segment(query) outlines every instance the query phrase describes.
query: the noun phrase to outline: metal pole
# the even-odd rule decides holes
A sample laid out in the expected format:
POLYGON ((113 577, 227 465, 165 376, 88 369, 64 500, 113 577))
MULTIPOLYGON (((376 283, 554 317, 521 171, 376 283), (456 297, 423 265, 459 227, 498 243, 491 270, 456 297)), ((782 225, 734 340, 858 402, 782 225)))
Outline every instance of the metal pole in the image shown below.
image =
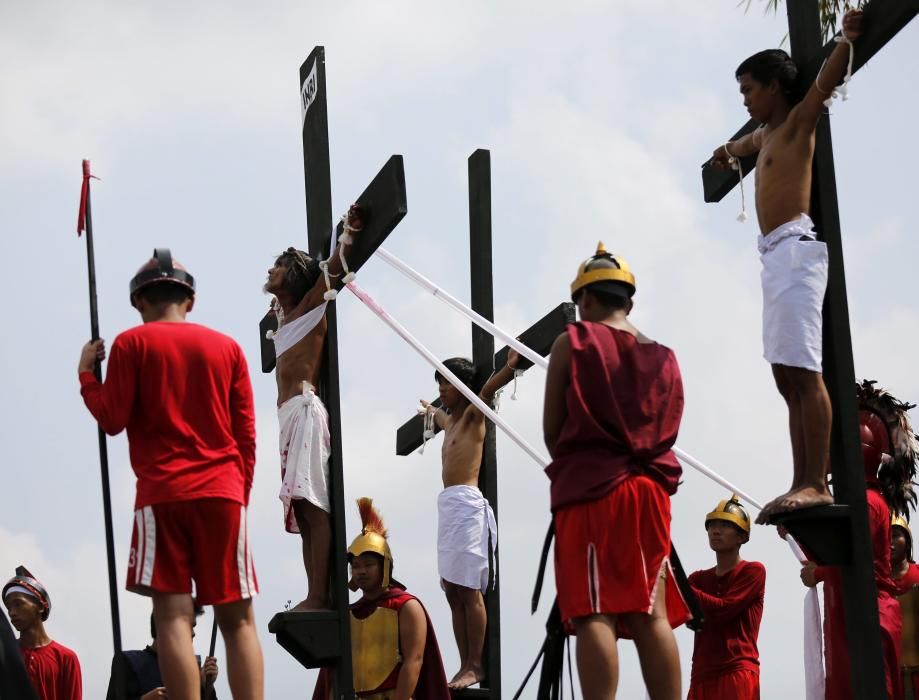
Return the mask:
MULTIPOLYGON (((111 615, 114 653, 119 654, 122 650, 115 564, 114 545, 106 435, 102 428, 98 426, 98 434, 105 530, 111 615)), ((93 233, 90 194, 90 162, 83 159, 83 174, 85 182, 85 221, 88 273, 91 331, 92 340, 100 339, 93 242, 93 233)), ((97 362, 94 371, 96 378, 102 382, 101 363, 97 362)))

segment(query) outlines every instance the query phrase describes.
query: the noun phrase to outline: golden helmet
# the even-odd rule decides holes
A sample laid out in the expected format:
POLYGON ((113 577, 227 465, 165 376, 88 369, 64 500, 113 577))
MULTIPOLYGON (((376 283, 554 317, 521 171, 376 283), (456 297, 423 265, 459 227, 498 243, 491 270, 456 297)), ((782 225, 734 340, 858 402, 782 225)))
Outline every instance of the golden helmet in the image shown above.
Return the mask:
POLYGON ((906 548, 908 561, 913 561, 912 544, 912 539, 913 541, 911 530, 906 519, 899 515, 893 514, 891 520, 891 527, 899 527, 904 530, 905 534, 906 534, 907 544, 906 548))
MULTIPOLYGON (((393 563, 393 559, 387 539, 388 534, 381 516, 374 506, 371 497, 361 497, 357 502, 362 524, 362 531, 352 542, 347 551, 349 562, 352 558, 365 553, 372 553, 380 555, 383 559, 383 578, 382 585, 385 589, 390 586, 393 563)), ((349 583, 351 589, 356 591, 356 585, 349 583)))
POLYGON ((582 262, 578 269, 577 275, 570 287, 571 294, 573 299, 578 291, 586 286, 606 282, 616 283, 611 285, 599 285, 599 289, 616 293, 626 292, 629 298, 634 295, 636 289, 635 278, 629 266, 623 258, 607 252, 604 243, 600 241, 595 254, 582 262))
POLYGON ((739 501, 736 494, 732 494, 730 498, 720 501, 713 511, 707 514, 705 520, 706 527, 710 521, 717 520, 721 520, 731 523, 739 528, 746 534, 748 539, 750 535, 750 519, 748 514, 739 501))

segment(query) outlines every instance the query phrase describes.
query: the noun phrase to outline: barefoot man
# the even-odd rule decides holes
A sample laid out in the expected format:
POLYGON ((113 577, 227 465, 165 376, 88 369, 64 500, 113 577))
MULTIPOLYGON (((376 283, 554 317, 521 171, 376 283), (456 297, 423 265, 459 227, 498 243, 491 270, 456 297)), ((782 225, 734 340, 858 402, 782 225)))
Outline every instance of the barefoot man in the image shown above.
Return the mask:
MULTIPOLYGON (((449 683, 450 689, 462 689, 482 681, 485 677, 482 662, 487 620, 483 594, 488 590, 489 564, 497 542, 496 522, 491 507, 478 487, 486 428, 484 415, 463 396, 458 389, 437 372, 435 376, 442 405, 439 409, 422 400, 422 404, 432 413, 438 426, 445 431, 442 449, 442 476, 444 488, 438 498, 438 570, 451 611, 454 631, 461 662, 460 668, 449 683)), ((511 380, 518 361, 517 353, 511 350, 505 367, 493 374, 478 394, 486 404, 491 404, 497 391, 511 380)), ((443 364, 468 387, 473 388, 475 369, 471 361, 463 358, 450 358, 443 364)))
POLYGON ((279 329, 271 336, 275 344, 282 485, 279 496, 284 506, 284 519, 287 532, 300 534, 308 587, 307 597, 291 609, 294 611, 329 609, 329 562, 331 543, 330 503, 328 490, 330 445, 327 411, 315 391, 322 366, 322 355, 327 332, 326 307, 333 295, 329 294, 329 278, 336 279, 343 273, 342 256, 346 258, 352 241, 351 236, 363 227, 359 209, 353 205, 347 215, 340 245, 328 262, 327 277, 319 261, 292 247, 279 256, 269 271, 264 291, 275 296, 273 307, 278 317, 279 329))
POLYGON ((828 265, 826 245, 816 239, 809 213, 815 132, 827 99, 846 71, 851 43, 861 35, 861 11, 848 11, 843 20, 844 41, 838 44, 802 100, 798 103, 795 92, 797 69, 790 57, 782 50, 767 50, 749 57, 735 72, 749 115, 763 125, 744 137, 716 148, 711 164, 721 168, 731 167, 737 158, 759 153, 756 171, 756 206, 761 235, 758 242, 762 263, 764 357, 772 366, 775 382, 788 407, 793 459, 793 477, 790 490, 769 503, 761 512, 756 522, 766 522, 773 513, 832 503, 826 480, 828 468, 832 408, 822 375, 822 307, 827 281, 828 265))

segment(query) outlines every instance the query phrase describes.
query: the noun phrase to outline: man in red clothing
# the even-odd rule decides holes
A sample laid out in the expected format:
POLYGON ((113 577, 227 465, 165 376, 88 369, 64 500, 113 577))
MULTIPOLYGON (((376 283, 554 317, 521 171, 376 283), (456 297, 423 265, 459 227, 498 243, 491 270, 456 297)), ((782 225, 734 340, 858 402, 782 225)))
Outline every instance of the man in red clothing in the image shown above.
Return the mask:
MULTIPOLYGON (((370 498, 364 497, 357 501, 363 528, 347 550, 352 576, 350 588, 361 591, 363 597, 351 606, 351 638, 354 690, 357 697, 372 700, 449 700, 451 696, 433 626, 421 602, 392 577, 393 559, 382 518, 370 498)), ((331 678, 327 668, 321 670, 312 700, 329 700, 332 696, 331 678)))
MULTIPOLYGON (((866 495, 874 564, 874 576, 878 591, 878 602, 888 698, 897 699, 902 696, 900 652, 902 623, 899 603, 895 597, 897 589, 891 578, 891 511, 904 514, 910 503, 915 503, 912 482, 916 473, 916 442, 906 416, 909 405, 899 401, 886 391, 876 387, 872 381, 864 381, 856 387, 859 404, 859 426, 866 483, 866 495)), ((851 696, 848 649, 842 599, 841 576, 838 567, 820 566, 807 561, 801 571, 802 582, 809 587, 823 581, 825 606, 824 625, 827 700, 848 700, 851 696)))
POLYGON ((911 529, 903 516, 894 516, 892 520, 891 551, 892 579, 896 588, 896 595, 900 604, 902 624, 901 657, 902 672, 905 700, 919 700, 919 565, 913 562, 911 529))
POLYGON ((16 568, 16 575, 7 582, 2 591, 2 599, 9 613, 11 622, 20 634, 19 646, 29 678, 39 700, 82 700, 81 669, 77 655, 70 649, 51 639, 43 626, 50 613, 50 599, 46 590, 24 566, 16 568))
POLYGON ((670 496, 675 493, 682 470, 671 448, 677 438, 684 402, 680 372, 673 352, 643 335, 628 321, 636 280, 623 259, 607 253, 601 242, 595 254, 581 265, 570 290, 582 321, 572 324, 554 341, 548 369, 544 411, 544 438, 553 460, 546 471, 551 481, 551 506, 554 518, 557 599, 563 623, 572 626, 577 636, 577 666, 585 700, 614 698, 618 681, 617 637, 634 637, 645 681, 651 700, 676 700, 680 695, 679 656, 672 628, 690 617, 669 568, 670 536, 670 496))
POLYGON ((159 249, 130 282, 130 299, 144 323, 122 333, 114 340, 104 385, 93 374, 95 363, 106 355, 102 339, 85 344, 79 363, 80 391, 89 410, 107 434, 114 435, 126 429, 132 466, 137 478, 134 525, 127 583, 128 590, 152 597, 158 637, 160 667, 170 700, 198 700, 199 674, 192 643, 194 617, 193 580, 198 604, 213 605, 226 644, 228 680, 234 699, 261 700, 263 692, 263 665, 251 601, 258 589, 245 525, 255 460, 254 408, 248 369, 242 350, 230 337, 185 320, 195 301, 193 276, 173 261, 169 249, 159 249))
POLYGON ((706 516, 705 525, 711 549, 716 553, 716 567, 690 574, 689 581, 704 612, 705 624, 695 637, 690 685, 688 700, 759 700, 759 666, 757 640, 763 609, 766 572, 762 563, 741 560, 740 549, 750 538, 750 517, 733 494, 730 499, 721 501, 715 509, 706 516))

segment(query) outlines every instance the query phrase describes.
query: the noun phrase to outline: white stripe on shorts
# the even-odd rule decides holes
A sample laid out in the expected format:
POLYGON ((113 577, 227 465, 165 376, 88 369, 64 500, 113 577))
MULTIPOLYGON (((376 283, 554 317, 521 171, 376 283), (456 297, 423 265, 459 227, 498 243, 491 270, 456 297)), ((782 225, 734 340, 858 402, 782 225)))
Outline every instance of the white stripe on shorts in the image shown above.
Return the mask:
POLYGON ((246 534, 247 530, 246 517, 246 508, 240 505, 240 514, 237 547, 237 566, 241 596, 245 599, 253 597, 249 583, 249 573, 248 546, 246 534))
POLYGON ((143 533, 144 537, 143 556, 143 566, 139 583, 143 586, 151 586, 154 569, 156 546, 156 529, 155 518, 152 506, 147 506, 142 509, 143 519, 143 533))
POLYGON ((135 584, 139 581, 141 568, 143 559, 144 547, 143 522, 142 511, 138 509, 135 513, 136 549, 134 556, 135 559, 133 580, 135 584))

